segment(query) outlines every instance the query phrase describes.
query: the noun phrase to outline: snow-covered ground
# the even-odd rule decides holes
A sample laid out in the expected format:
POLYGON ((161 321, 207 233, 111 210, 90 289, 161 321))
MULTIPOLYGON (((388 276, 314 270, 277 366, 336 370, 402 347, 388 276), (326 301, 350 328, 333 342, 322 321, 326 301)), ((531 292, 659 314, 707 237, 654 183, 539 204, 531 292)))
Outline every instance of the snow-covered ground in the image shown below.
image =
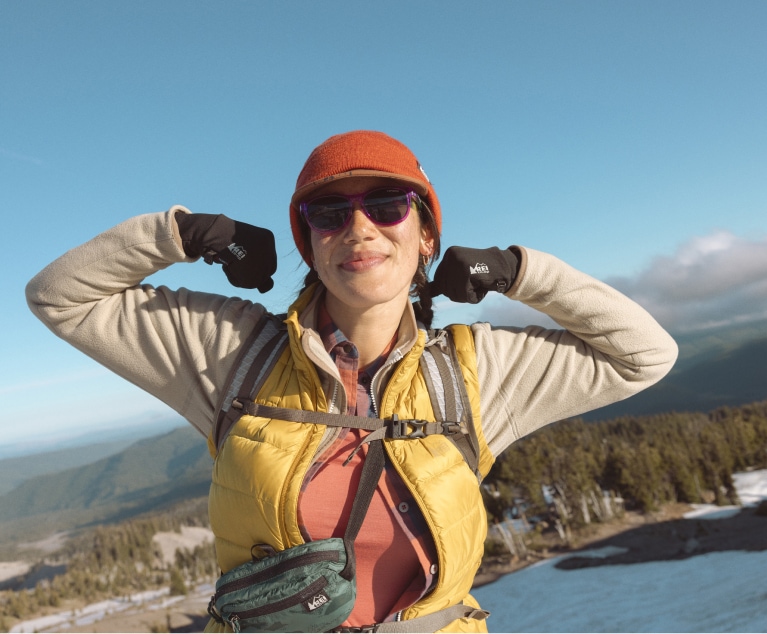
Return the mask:
MULTIPOLYGON (((733 474, 733 480, 741 502, 742 506, 755 506, 762 500, 767 498, 767 470, 758 470, 750 472, 733 474)), ((719 507, 711 505, 692 505, 694 510, 686 514, 686 518, 700 517, 711 519, 719 519, 734 515, 740 511, 740 507, 734 506, 719 507)))
MULTIPOLYGON (((488 625, 491 632, 767 632, 767 552, 726 551, 700 555, 681 560, 624 565, 610 565, 567 570, 556 569, 555 565, 561 558, 547 560, 476 589, 473 594, 491 615, 488 625)), ((181 597, 169 597, 167 590, 90 605, 76 613, 68 612, 17 624, 10 632, 60 631, 93 623, 108 613, 117 613, 144 605, 146 609, 161 609, 181 597)), ((743 505, 753 505, 767 498, 767 470, 736 474, 735 483, 743 505)), ((688 515, 701 519, 713 519, 738 512, 739 507, 699 506, 688 515)), ((615 549, 591 550, 591 557, 608 557, 615 549)), ((213 589, 209 586, 197 590, 203 595, 209 595, 213 589)))
POLYGON ((200 527, 182 526, 179 532, 172 531, 156 533, 153 538, 154 543, 158 545, 162 554, 163 560, 168 566, 174 564, 176 551, 181 549, 185 549, 191 552, 198 546, 206 542, 213 541, 214 537, 213 533, 209 528, 200 527))
POLYGON ((702 555, 678 561, 592 567, 568 571, 555 568, 556 560, 547 560, 477 589, 472 593, 484 608, 492 613, 487 625, 491 632, 763 632, 767 630, 767 552, 756 553, 732 551, 702 555))
MULTIPOLYGON (((623 565, 610 565, 564 570, 554 567, 561 558, 547 560, 476 589, 472 594, 491 615, 487 625, 492 632, 767 632, 767 552, 724 551, 691 557, 683 560, 623 565)), ((767 498, 767 469, 735 475, 735 483, 743 505, 753 505, 767 498)), ((700 519, 719 519, 738 512, 740 507, 697 506, 688 516, 700 519)), ((603 550, 590 555, 604 557, 612 554, 603 550)))

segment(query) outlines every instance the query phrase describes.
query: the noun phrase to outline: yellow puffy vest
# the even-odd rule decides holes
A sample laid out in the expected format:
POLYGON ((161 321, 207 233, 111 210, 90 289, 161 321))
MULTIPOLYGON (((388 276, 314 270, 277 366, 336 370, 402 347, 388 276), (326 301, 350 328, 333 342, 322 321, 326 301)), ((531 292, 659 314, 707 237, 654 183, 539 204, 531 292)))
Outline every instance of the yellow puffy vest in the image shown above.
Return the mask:
MULTIPOLYGON (((268 543, 278 551, 304 543, 296 520, 300 487, 326 429, 324 425, 291 422, 244 415, 234 424, 215 459, 209 501, 209 511, 219 566, 224 573, 251 559, 251 546, 268 543)), ((482 557, 488 523, 477 479, 451 441, 439 434, 421 439, 383 441, 388 456, 417 501, 431 531, 438 555, 439 577, 432 591, 403 613, 403 619, 412 619, 461 602, 478 607, 468 593, 482 557)), ((301 348, 298 319, 303 297, 292 307, 287 320, 290 343, 256 397, 256 402, 271 406, 327 412, 327 403, 316 369, 301 348)), ((425 343, 425 332, 420 330, 417 342, 394 369, 379 405, 381 419, 396 413, 401 417, 435 421, 426 385, 418 363, 425 343)), ((494 460, 482 435, 479 411, 479 392, 473 338, 468 326, 451 326, 480 444, 480 473, 485 477, 494 460)), ((483 620, 459 619, 443 631, 487 631, 483 620)), ((213 621, 206 630, 217 630, 213 621)))

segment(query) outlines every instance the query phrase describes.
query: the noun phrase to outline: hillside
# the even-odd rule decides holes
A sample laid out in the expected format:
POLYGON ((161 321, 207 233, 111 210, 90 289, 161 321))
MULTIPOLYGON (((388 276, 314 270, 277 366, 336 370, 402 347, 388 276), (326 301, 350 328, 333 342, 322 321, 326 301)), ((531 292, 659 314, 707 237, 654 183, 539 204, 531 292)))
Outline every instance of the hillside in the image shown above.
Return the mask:
POLYGON ((605 420, 626 415, 648 415, 674 411, 707 411, 722 406, 734 406, 767 399, 767 322, 760 322, 755 326, 723 330, 679 337, 680 355, 676 366, 661 382, 639 394, 626 400, 585 414, 583 418, 588 421, 605 420), (753 336, 744 341, 743 336, 753 336))
POLYGON ((680 349, 679 359, 676 365, 676 369, 684 369, 700 363, 709 358, 720 356, 733 351, 747 343, 767 338, 767 319, 763 319, 739 324, 715 327, 687 333, 672 333, 680 349))
MULTIPOLYGON (((124 420, 110 420, 109 424, 95 424, 67 429, 58 429, 56 434, 32 435, 9 441, 5 440, 0 446, 0 461, 16 457, 24 457, 43 453, 48 454, 71 451, 75 452, 96 443, 125 443, 126 446, 144 438, 154 437, 188 425, 182 417, 171 411, 163 415, 151 415, 146 418, 128 418, 124 420)), ((102 454, 93 459, 100 458, 107 454, 102 454)))
POLYGON ((32 459, 28 456, 8 458, 0 460, 0 495, 7 493, 32 477, 54 473, 86 465, 120 452, 134 443, 136 439, 124 439, 88 445, 85 451, 82 447, 62 449, 38 454, 32 459))
POLYGON ((90 525, 115 521, 167 506, 177 501, 206 495, 209 487, 212 462, 203 438, 193 428, 181 428, 164 435, 140 441, 122 452, 84 466, 28 479, 15 489, 0 497, 0 544, 23 540, 28 541, 44 537, 53 532, 77 529, 90 525))

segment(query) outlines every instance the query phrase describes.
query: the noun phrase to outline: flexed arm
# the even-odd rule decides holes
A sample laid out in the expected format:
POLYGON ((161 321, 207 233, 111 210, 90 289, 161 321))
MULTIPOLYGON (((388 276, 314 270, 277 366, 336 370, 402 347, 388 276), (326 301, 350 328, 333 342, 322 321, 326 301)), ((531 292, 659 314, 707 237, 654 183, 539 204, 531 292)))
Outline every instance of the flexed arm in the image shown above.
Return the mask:
POLYGON ((162 400, 185 417, 204 433, 208 432, 217 398, 216 390, 223 382, 238 346, 264 312, 263 306, 236 298, 181 289, 174 291, 141 283, 146 277, 175 263, 192 262, 194 258, 186 254, 176 214, 188 215, 188 210, 178 206, 164 212, 133 217, 66 253, 45 268, 29 282, 26 291, 27 301, 34 314, 54 333, 111 370, 162 400))
MULTIPOLYGON (((505 250, 480 250, 489 256, 500 252, 502 259, 489 265, 486 285, 464 265, 453 268, 454 273, 449 283, 458 288, 462 284, 458 271, 464 271, 464 287, 479 288, 475 294, 484 296, 482 291, 495 290, 499 279, 507 289, 503 294, 510 300, 519 301, 547 315, 563 329, 546 329, 538 326, 516 327, 479 323, 473 325, 481 393, 482 427, 491 449, 496 456, 514 441, 549 423, 583 413, 626 398, 654 384, 669 372, 677 357, 677 344, 646 310, 618 291, 546 253, 520 247, 505 250), (516 254, 513 278, 496 275, 511 260, 504 253, 516 254)), ((435 275, 435 284, 440 276, 441 263, 435 275)))

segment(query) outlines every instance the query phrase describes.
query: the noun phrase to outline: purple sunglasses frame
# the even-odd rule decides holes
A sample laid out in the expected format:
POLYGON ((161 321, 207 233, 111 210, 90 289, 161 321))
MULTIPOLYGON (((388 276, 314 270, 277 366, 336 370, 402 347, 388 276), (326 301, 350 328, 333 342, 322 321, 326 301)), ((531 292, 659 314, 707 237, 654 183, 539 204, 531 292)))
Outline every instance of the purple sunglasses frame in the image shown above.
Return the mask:
POLYGON ((299 209, 307 224, 311 230, 323 235, 327 235, 335 233, 345 228, 349 223, 353 214, 354 207, 354 203, 358 202, 361 209, 368 219, 378 226, 394 226, 406 220, 409 215, 413 200, 420 204, 421 198, 414 190, 395 187, 381 187, 379 186, 361 194, 354 195, 338 194, 327 194, 316 197, 308 201, 300 203, 299 209), (406 196, 407 202, 407 212, 399 219, 390 223, 380 222, 372 217, 365 206, 364 198, 373 192, 383 190, 403 192, 406 196), (349 209, 342 225, 337 228, 328 230, 322 230, 315 228, 309 220, 307 206, 317 200, 328 197, 337 197, 346 199, 349 203, 349 209))

